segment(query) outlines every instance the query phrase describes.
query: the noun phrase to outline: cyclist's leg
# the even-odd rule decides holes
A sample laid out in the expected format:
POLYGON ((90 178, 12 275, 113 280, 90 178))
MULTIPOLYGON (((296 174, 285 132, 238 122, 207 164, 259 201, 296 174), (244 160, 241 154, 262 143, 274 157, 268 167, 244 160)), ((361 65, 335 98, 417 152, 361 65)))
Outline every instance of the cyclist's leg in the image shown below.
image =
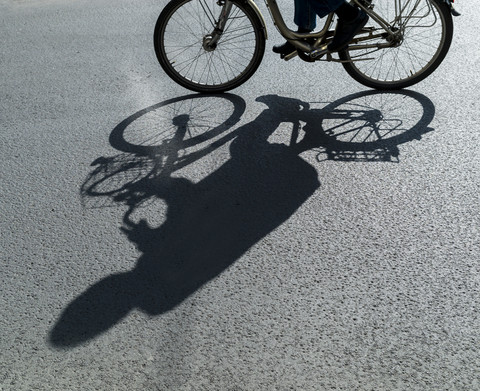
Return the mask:
MULTIPOLYGON (((305 32, 312 31, 315 26, 315 14, 321 18, 334 11, 338 18, 338 22, 334 37, 332 41, 328 46, 328 50, 332 52, 341 50, 346 47, 355 35, 361 30, 368 20, 368 17, 365 12, 350 4, 344 0, 295 0, 295 14, 294 21, 299 27, 299 31, 305 32)), ((284 56, 296 50, 291 43, 287 42, 281 45, 277 45, 273 47, 273 51, 284 56)))
POLYGON ((294 0, 295 9, 294 10, 294 22, 298 27, 300 31, 313 31, 316 26, 316 14, 310 4, 309 0, 294 0))
MULTIPOLYGON (((314 30, 316 26, 316 13, 312 8, 308 0, 294 0, 294 22, 298 27, 298 32, 306 33, 310 32, 314 30)), ((282 57, 287 55, 295 51, 296 49, 294 45, 287 41, 284 43, 279 45, 275 45, 272 50, 276 53, 281 54, 282 57)))
POLYGON ((332 12, 335 12, 338 8, 344 4, 349 4, 342 0, 307 0, 314 12, 321 18, 322 18, 332 12))
POLYGON ((329 13, 333 12, 338 16, 338 21, 333 40, 328 46, 328 50, 332 52, 341 50, 348 44, 357 33, 361 30, 368 20, 368 17, 365 12, 350 4, 344 0, 308 0, 311 6, 319 17, 324 17, 329 13))

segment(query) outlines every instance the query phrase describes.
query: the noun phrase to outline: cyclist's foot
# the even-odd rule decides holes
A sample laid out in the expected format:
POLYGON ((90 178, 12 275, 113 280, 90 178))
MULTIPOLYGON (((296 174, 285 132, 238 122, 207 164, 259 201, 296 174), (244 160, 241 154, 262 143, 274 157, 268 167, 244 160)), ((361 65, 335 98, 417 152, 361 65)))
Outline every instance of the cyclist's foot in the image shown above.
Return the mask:
MULTIPOLYGON (((274 53, 277 53, 281 55, 281 58, 283 58, 289 54, 293 53, 297 50, 295 46, 291 43, 287 41, 283 44, 279 45, 275 45, 272 49, 274 53)), ((297 32, 300 33, 309 33, 314 30, 309 28, 298 27, 297 32)))
POLYGON ((284 44, 272 46, 274 47, 272 49, 274 53, 276 53, 280 54, 282 58, 291 53, 295 51, 296 51, 296 47, 292 44, 290 42, 286 41, 284 44))
POLYGON ((359 9, 358 14, 353 20, 349 21, 345 21, 341 19, 338 19, 337 25, 333 39, 331 43, 327 47, 330 52, 336 52, 341 50, 345 48, 353 38, 357 34, 358 34, 368 21, 369 17, 364 11, 359 9))

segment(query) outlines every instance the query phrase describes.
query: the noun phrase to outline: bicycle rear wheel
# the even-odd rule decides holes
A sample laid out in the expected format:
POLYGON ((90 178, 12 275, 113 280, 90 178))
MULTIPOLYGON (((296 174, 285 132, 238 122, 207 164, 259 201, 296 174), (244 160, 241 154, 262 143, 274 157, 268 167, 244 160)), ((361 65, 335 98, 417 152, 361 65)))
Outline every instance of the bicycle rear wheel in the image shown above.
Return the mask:
POLYGON ((262 60, 265 48, 265 35, 262 24, 255 12, 247 3, 234 0, 229 16, 219 40, 216 45, 210 46, 204 44, 212 35, 217 27, 218 19, 222 11, 224 2, 216 0, 172 0, 164 9, 160 15, 156 24, 154 36, 154 45, 158 60, 165 72, 177 83, 188 89, 199 92, 213 93, 226 91, 237 87, 249 79, 255 72, 262 60))
MULTIPOLYGON (((419 82, 427 77, 438 67, 445 57, 451 44, 453 33, 453 23, 450 11, 446 3, 440 0, 412 0, 403 2, 389 1, 380 1, 375 4, 375 12, 387 21, 401 33, 399 41, 390 47, 378 49, 367 48, 363 49, 354 49, 363 44, 376 44, 383 45, 387 43, 387 34, 374 40, 369 40, 353 44, 339 53, 340 59, 344 61, 343 65, 348 74, 363 85, 382 90, 405 88, 419 82), (396 3, 404 7, 401 18, 395 19, 397 14, 396 3)), ((370 24, 374 34, 378 34, 384 31, 376 22, 371 19, 370 24)))

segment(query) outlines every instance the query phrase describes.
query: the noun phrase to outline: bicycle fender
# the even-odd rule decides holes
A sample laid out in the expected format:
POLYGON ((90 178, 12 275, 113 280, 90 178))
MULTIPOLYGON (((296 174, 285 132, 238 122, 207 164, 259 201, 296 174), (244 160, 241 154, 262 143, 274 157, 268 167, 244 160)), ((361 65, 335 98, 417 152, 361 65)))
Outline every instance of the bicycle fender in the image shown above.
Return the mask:
POLYGON ((256 3, 252 0, 244 0, 244 3, 248 4, 254 11, 261 23, 264 31, 265 37, 265 39, 268 39, 268 37, 265 20, 261 12, 256 3))

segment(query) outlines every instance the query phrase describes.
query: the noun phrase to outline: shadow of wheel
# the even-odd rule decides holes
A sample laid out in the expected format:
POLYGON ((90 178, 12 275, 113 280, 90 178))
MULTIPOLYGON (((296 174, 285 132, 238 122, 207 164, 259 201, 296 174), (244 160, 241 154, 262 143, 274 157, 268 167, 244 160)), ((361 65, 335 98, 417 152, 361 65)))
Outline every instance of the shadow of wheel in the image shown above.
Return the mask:
POLYGON ((307 124, 304 129, 308 133, 317 135, 316 147, 320 146, 322 150, 319 155, 325 154, 326 158, 321 160, 367 160, 390 161, 398 156, 398 145, 420 138, 426 133, 432 130, 429 126, 435 115, 435 108, 431 100, 419 93, 405 90, 380 92, 372 90, 353 94, 326 105, 320 109, 315 109, 312 102, 310 110, 305 113, 305 120, 307 124))

